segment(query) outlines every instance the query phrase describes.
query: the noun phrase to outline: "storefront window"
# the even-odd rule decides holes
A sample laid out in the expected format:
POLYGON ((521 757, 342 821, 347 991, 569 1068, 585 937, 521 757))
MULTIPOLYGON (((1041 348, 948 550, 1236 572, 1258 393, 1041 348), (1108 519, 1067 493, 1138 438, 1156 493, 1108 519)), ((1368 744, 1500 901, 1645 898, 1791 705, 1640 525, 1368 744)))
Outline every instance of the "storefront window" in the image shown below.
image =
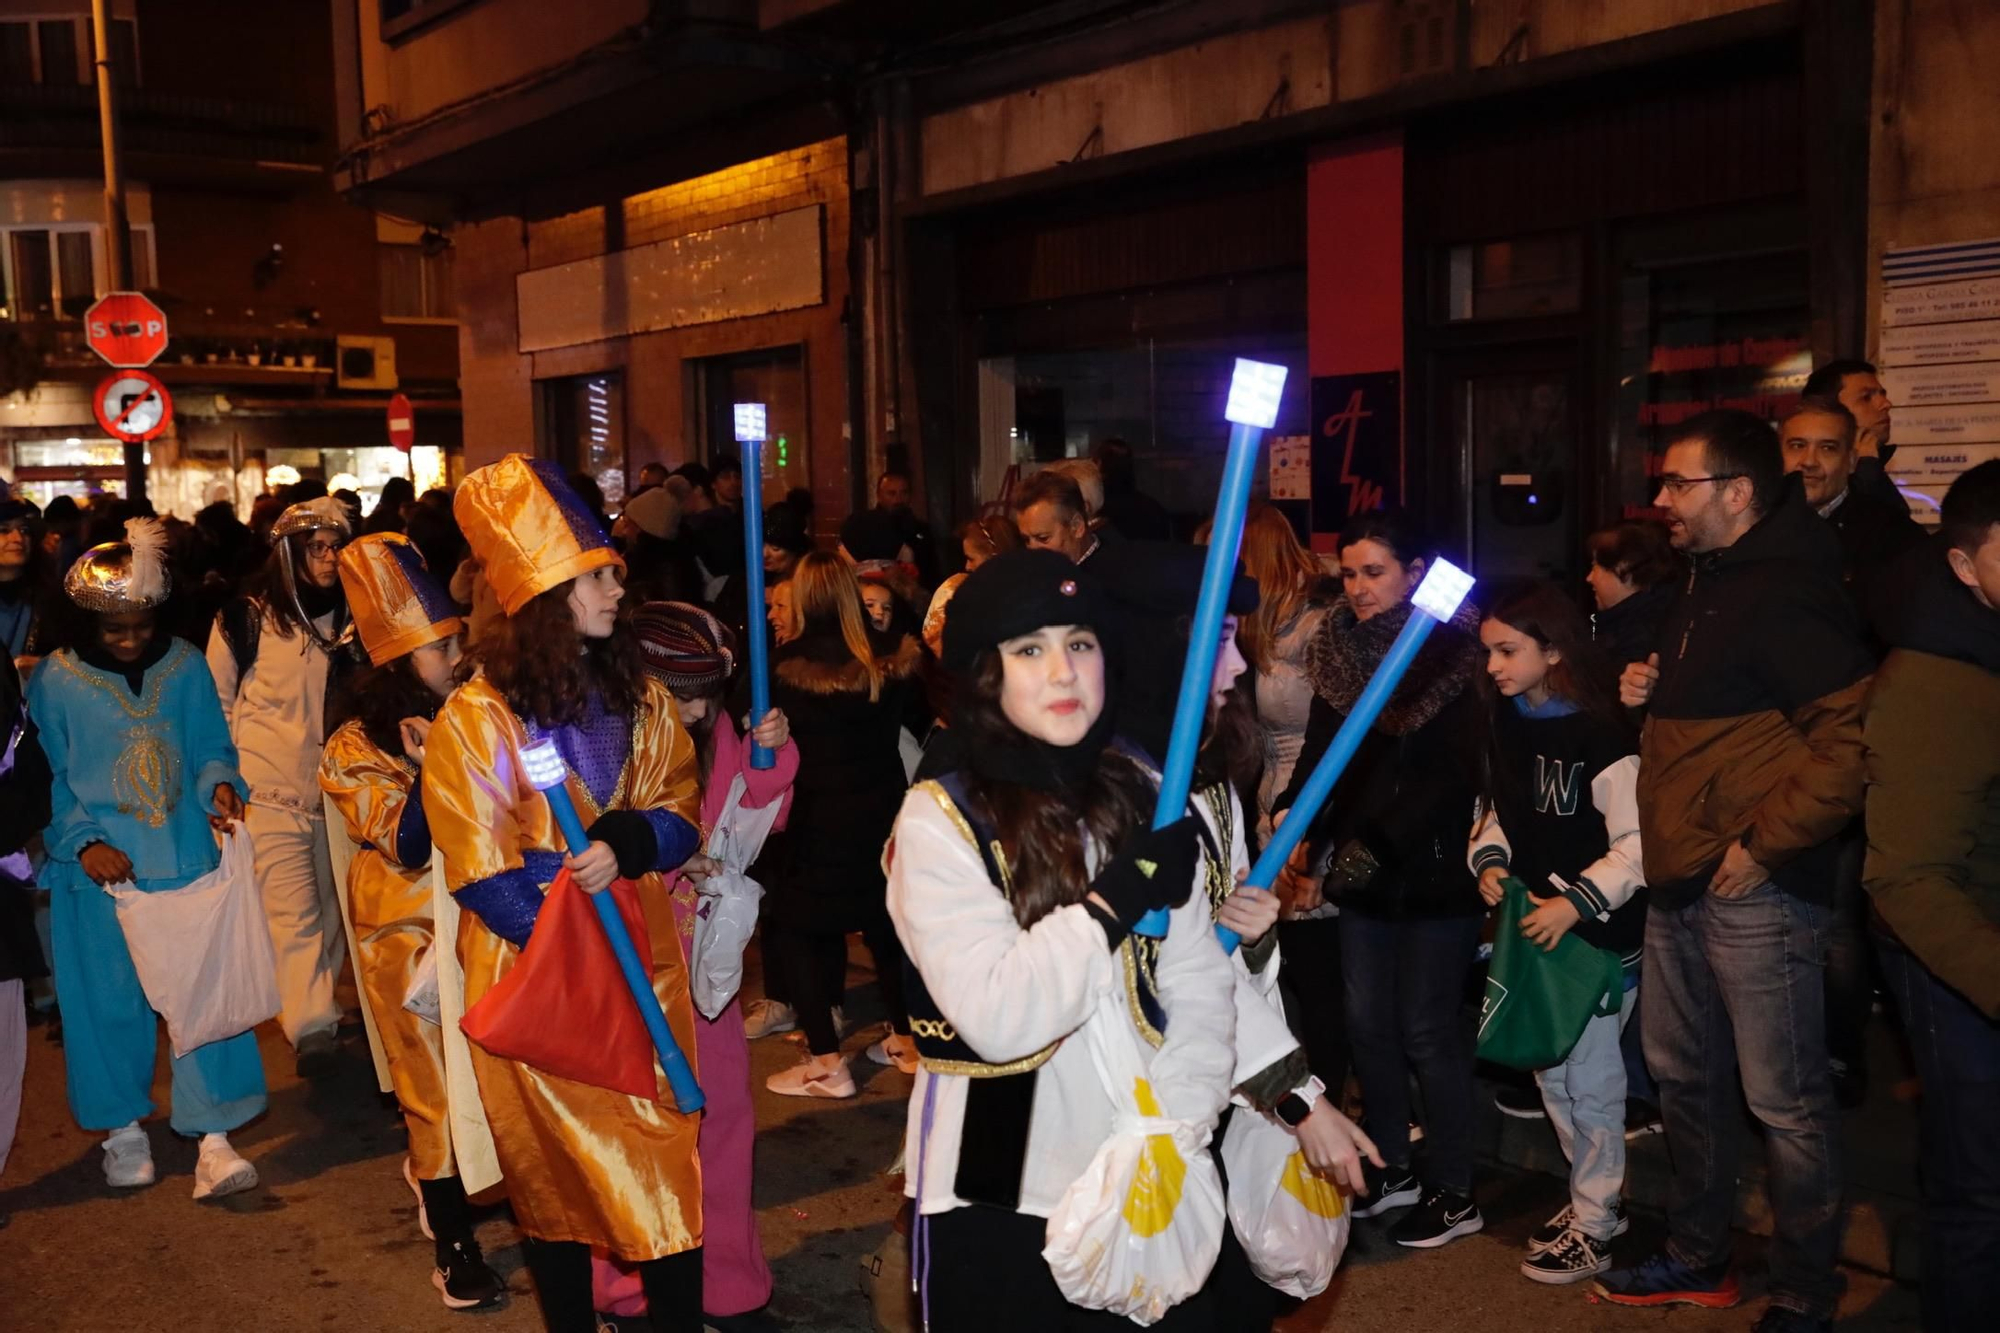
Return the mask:
POLYGON ((1121 438, 1133 448, 1138 488, 1192 525, 1212 510, 1230 430, 1222 412, 1235 359, 1240 356, 1288 366, 1289 373, 1274 436, 1307 434, 1310 390, 1303 337, 1246 345, 1234 342, 1146 342, 1122 348, 988 358, 979 365, 980 461, 977 501, 994 503, 1015 480, 1051 460, 1088 456, 1105 438, 1121 438))
POLYGON ((1576 232, 1544 236, 1529 236, 1453 246, 1444 252, 1446 271, 1441 285, 1447 321, 1529 318, 1576 312, 1581 306, 1581 238, 1576 232))
POLYGON ((125 495, 124 445, 108 438, 63 437, 39 440, 18 440, 11 445, 11 471, 6 478, 17 491, 44 509, 57 495, 67 495, 82 502, 99 495, 121 498, 125 495))
POLYGON ((1807 260, 1804 252, 1788 251, 1628 269, 1618 285, 1618 361, 1613 428, 1619 499, 1626 517, 1650 515, 1665 443, 1678 425, 1712 408, 1739 408, 1774 422, 1792 407, 1809 373, 1807 260))
POLYGON ((718 456, 739 454, 734 435, 733 405, 740 402, 760 402, 766 405, 768 439, 763 449, 762 492, 767 505, 782 499, 790 490, 809 487, 807 434, 808 410, 804 349, 796 345, 702 360, 694 363, 700 418, 703 430, 703 461, 712 463, 718 456))
POLYGON ((606 504, 614 513, 622 504, 626 490, 626 442, 623 373, 616 369, 586 375, 541 381, 538 386, 541 393, 542 456, 555 458, 567 472, 581 471, 593 477, 603 492, 606 504))

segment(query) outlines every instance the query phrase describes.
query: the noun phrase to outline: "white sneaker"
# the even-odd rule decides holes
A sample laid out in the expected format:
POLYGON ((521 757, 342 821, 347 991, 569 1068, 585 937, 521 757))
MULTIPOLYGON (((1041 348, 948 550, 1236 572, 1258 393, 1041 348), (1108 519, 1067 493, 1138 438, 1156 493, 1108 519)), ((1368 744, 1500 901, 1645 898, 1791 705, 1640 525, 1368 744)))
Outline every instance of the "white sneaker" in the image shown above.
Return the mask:
POLYGON ((858 1090, 844 1058, 838 1052, 823 1056, 808 1057, 792 1068, 770 1076, 766 1082, 767 1089, 779 1095, 831 1099, 846 1099, 856 1096, 858 1090))
POLYGON ((767 999, 758 999, 750 1004, 745 1014, 745 1036, 751 1040, 795 1030, 797 1026, 796 1011, 784 1002, 767 999))
POLYGON ((112 1132, 102 1145, 105 1156, 103 1167, 107 1184, 115 1188, 137 1188, 153 1184, 157 1177, 147 1134, 135 1121, 112 1132))
POLYGON ((918 1055, 912 1037, 892 1033, 867 1047, 865 1053, 868 1059, 877 1064, 894 1067, 903 1073, 914 1075, 920 1067, 918 1055))
POLYGON ((406 1156, 402 1165, 402 1177, 417 1200, 417 1220, 421 1233, 427 1239, 435 1241, 435 1234, 428 1220, 427 1209, 419 1183, 415 1175, 412 1160, 406 1156))
POLYGON ((223 1134, 207 1134, 202 1137, 195 1176, 193 1198, 197 1200, 216 1198, 254 1188, 259 1180, 254 1166, 236 1152, 223 1134))

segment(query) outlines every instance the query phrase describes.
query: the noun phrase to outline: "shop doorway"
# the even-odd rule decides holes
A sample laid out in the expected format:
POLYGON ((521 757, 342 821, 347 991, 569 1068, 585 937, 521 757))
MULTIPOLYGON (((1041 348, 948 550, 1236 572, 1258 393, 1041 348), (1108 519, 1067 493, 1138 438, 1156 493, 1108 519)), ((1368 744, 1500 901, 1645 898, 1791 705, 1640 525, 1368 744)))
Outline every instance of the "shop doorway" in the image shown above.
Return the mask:
POLYGON ((711 465, 717 458, 739 456, 734 430, 734 404, 756 402, 766 406, 768 438, 763 451, 762 492, 767 506, 781 500, 793 489, 810 488, 808 457, 809 394, 805 350, 798 344, 690 361, 692 413, 702 461, 711 465))

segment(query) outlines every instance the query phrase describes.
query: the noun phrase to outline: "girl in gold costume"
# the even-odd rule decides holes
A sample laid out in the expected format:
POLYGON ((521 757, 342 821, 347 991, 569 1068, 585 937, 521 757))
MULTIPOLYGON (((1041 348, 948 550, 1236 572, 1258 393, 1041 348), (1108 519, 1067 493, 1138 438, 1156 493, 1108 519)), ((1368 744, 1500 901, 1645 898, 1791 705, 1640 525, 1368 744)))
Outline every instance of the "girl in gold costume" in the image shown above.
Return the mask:
MULTIPOLYGON (((531 937, 547 885, 565 866, 584 892, 603 892, 616 877, 633 881, 645 916, 653 989, 682 1052, 695 1057, 694 1014, 664 871, 701 873, 697 753, 666 687, 644 673, 635 639, 617 623, 622 561, 554 464, 513 455, 466 478, 454 511, 505 613, 475 647, 472 676, 446 701, 427 737, 423 802, 446 882, 462 911, 456 945, 469 1009, 513 968, 531 937), (589 831, 589 850, 569 856, 543 796, 529 784, 519 756, 524 745, 551 738, 568 768, 567 789, 589 831)), ((555 1076, 474 1046, 470 1056, 500 1168, 520 1227, 548 1329, 593 1333, 590 1246, 638 1265, 656 1329, 701 1329, 701 1196, 696 1115, 681 1114, 656 1066, 656 1096, 639 1097, 555 1076)))
POLYGON ((410 1141, 403 1172, 420 1200, 420 1225, 436 1244, 432 1282, 448 1309, 471 1309, 494 1305, 505 1290, 476 1245, 465 1192, 458 1178, 448 1123, 445 1061, 440 1027, 405 1008, 404 1000, 433 938, 431 843, 419 793, 426 735, 460 660, 461 621, 444 591, 431 579, 416 548, 398 533, 363 536, 339 553, 339 576, 371 667, 349 687, 352 717, 328 738, 318 780, 356 845, 346 884, 359 982, 379 1033, 410 1141))

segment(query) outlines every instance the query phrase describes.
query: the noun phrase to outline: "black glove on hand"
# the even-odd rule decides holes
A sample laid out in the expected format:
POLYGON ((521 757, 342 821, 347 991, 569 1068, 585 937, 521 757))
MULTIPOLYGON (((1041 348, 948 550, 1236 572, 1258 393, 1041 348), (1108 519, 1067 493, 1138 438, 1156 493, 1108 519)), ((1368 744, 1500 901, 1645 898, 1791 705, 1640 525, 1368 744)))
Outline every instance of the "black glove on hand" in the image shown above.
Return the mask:
POLYGON ((1110 906, 1115 922, 1105 921, 1107 936, 1114 949, 1133 925, 1152 909, 1175 907, 1185 902, 1190 894, 1201 848, 1197 818, 1189 815, 1163 829, 1143 831, 1132 836, 1121 851, 1102 868, 1090 889, 1110 906))

